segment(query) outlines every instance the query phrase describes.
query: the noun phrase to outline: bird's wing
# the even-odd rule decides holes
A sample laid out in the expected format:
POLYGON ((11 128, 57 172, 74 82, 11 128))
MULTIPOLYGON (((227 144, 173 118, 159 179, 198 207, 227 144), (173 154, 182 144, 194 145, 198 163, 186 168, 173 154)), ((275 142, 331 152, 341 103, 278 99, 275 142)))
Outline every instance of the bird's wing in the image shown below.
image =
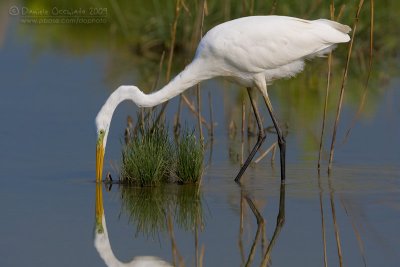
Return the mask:
POLYGON ((336 43, 345 42, 348 35, 333 28, 329 24, 316 21, 308 21, 290 17, 270 16, 258 16, 239 19, 224 23, 214 28, 205 36, 203 45, 205 52, 220 60, 230 67, 236 68, 236 70, 255 73, 270 69, 274 69, 297 60, 301 60, 310 56, 336 43))

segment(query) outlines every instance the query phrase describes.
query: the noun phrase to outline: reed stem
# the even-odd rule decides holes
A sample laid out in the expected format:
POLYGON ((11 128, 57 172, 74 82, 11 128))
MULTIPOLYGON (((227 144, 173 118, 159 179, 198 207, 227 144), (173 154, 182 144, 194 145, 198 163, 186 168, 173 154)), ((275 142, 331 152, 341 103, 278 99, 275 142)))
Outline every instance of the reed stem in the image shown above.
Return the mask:
POLYGON ((327 110, 329 96, 330 82, 331 75, 332 57, 332 53, 329 53, 328 60, 328 66, 327 83, 326 90, 324 107, 322 123, 321 129, 320 144, 319 148, 318 165, 318 171, 320 171, 321 161, 322 156, 323 144, 324 138, 323 140, 324 134, 325 126, 327 110))
POLYGON ((328 172, 330 172, 332 168, 332 164, 333 160, 335 144, 338 124, 339 124, 340 117, 342 106, 347 78, 349 65, 353 47, 355 35, 359 19, 360 12, 364 2, 364 0, 360 0, 356 14, 353 26, 353 31, 348 51, 346 65, 344 71, 340 93, 335 122, 334 125, 332 139, 331 144, 329 161, 328 168, 328 172))
POLYGON ((212 99, 210 91, 208 93, 209 105, 210 121, 210 125, 211 127, 210 132, 210 136, 212 140, 214 136, 214 125, 213 112, 212 103, 212 99))
POLYGON ((351 130, 352 130, 359 118, 363 110, 365 103, 368 90, 368 87, 372 71, 373 56, 374 34, 374 0, 370 0, 370 44, 369 59, 368 72, 363 92, 359 106, 355 115, 351 123, 349 128, 346 132, 346 134, 343 143, 347 142, 348 139, 350 135, 351 130))
MULTIPOLYGON (((176 33, 179 16, 181 7, 181 0, 176 0, 175 9, 175 14, 173 23, 171 29, 171 41, 168 59, 166 75, 166 81, 167 83, 170 79, 171 70, 172 66, 172 62, 174 54, 174 51, 176 39, 176 33)), ((163 117, 166 108, 169 102, 170 101, 167 101, 162 104, 162 106, 158 116, 156 120, 156 125, 162 116, 163 117)))
MULTIPOLYGON (((201 118, 201 99, 200 88, 200 84, 201 83, 197 84, 196 89, 198 113, 198 124, 200 139, 200 141, 203 147, 204 147, 204 140, 202 127, 201 118)), ((203 35, 203 29, 205 12, 206 4, 206 0, 203 0, 202 2, 201 17, 200 29, 199 30, 200 34, 199 39, 201 39, 203 35)))

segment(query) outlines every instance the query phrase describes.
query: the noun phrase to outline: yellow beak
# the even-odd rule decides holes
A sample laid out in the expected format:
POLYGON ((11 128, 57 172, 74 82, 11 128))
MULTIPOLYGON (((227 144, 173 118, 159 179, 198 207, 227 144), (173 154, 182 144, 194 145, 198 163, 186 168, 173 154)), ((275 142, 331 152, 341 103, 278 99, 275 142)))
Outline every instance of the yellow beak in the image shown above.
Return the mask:
POLYGON ((103 202, 102 191, 102 185, 99 183, 97 183, 96 186, 96 195, 95 210, 96 224, 96 230, 98 234, 104 232, 104 230, 102 222, 104 214, 103 202))
POLYGON ((98 140, 96 148, 96 182, 99 183, 102 181, 102 173, 103 169, 104 153, 103 140, 102 138, 98 140))

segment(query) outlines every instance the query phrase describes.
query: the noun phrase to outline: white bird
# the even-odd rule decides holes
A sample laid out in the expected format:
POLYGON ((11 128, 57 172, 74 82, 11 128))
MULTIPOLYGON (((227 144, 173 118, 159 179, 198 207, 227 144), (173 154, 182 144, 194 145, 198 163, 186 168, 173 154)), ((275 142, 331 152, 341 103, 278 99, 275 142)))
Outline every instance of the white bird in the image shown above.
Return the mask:
POLYGON ((110 242, 108 234, 104 212, 101 184, 97 184, 96 189, 96 203, 95 208, 96 210, 95 215, 96 221, 94 237, 94 245, 100 256, 108 267, 172 267, 171 264, 157 257, 153 256, 139 256, 135 257, 129 262, 122 262, 117 258, 113 252, 110 242))
POLYGON ((107 100, 99 112, 96 118, 97 133, 96 180, 101 182, 104 154, 112 115, 119 103, 125 100, 132 100, 138 107, 152 107, 164 102, 178 95, 192 86, 202 81, 216 77, 224 77, 247 88, 248 92, 259 130, 258 140, 234 181, 240 181, 241 177, 257 151, 265 139, 263 124, 256 103, 251 96, 254 87, 262 94, 278 136, 278 142, 280 150, 281 182, 285 181, 285 139, 279 126, 268 95, 267 86, 277 79, 292 77, 303 70, 305 60, 318 56, 322 56, 333 50, 337 43, 344 43, 350 40, 349 33, 351 28, 336 22, 324 19, 310 21, 292 17, 278 16, 252 16, 237 19, 223 23, 214 27, 201 39, 192 62, 170 82, 161 89, 151 94, 145 94, 135 86, 120 86, 107 100))

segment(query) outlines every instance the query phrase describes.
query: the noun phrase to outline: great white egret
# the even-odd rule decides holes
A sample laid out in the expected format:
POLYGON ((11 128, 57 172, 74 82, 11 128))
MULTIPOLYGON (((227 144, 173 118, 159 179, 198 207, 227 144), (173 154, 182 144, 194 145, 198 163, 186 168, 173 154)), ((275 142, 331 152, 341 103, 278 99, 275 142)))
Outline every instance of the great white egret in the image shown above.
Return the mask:
POLYGON ((151 256, 141 256, 133 258, 130 262, 121 262, 115 255, 112 249, 108 234, 105 217, 103 204, 103 200, 101 184, 96 184, 96 193, 95 216, 96 222, 95 226, 94 239, 94 245, 100 256, 104 261, 107 266, 112 267, 172 267, 171 264, 157 257, 151 256))
POLYGON ((223 23, 214 27, 201 39, 192 62, 170 82, 161 89, 151 94, 145 94, 135 86, 121 86, 111 94, 99 112, 96 118, 97 133, 96 176, 96 181, 101 181, 105 148, 111 120, 114 111, 120 102, 131 99, 138 107, 152 107, 164 102, 178 95, 192 86, 202 81, 216 77, 225 77, 234 82, 247 88, 251 103, 256 119, 259 133, 257 142, 234 180, 238 182, 257 151, 265 139, 263 124, 256 103, 252 97, 253 88, 257 88, 262 95, 277 133, 280 151, 281 181, 285 181, 285 139, 280 128, 267 92, 267 86, 277 79, 291 77, 302 71, 304 66, 304 60, 318 56, 322 56, 334 49, 337 43, 344 43, 350 40, 349 33, 351 28, 336 22, 324 19, 310 21, 292 17, 280 16, 252 16, 237 19, 223 23))

